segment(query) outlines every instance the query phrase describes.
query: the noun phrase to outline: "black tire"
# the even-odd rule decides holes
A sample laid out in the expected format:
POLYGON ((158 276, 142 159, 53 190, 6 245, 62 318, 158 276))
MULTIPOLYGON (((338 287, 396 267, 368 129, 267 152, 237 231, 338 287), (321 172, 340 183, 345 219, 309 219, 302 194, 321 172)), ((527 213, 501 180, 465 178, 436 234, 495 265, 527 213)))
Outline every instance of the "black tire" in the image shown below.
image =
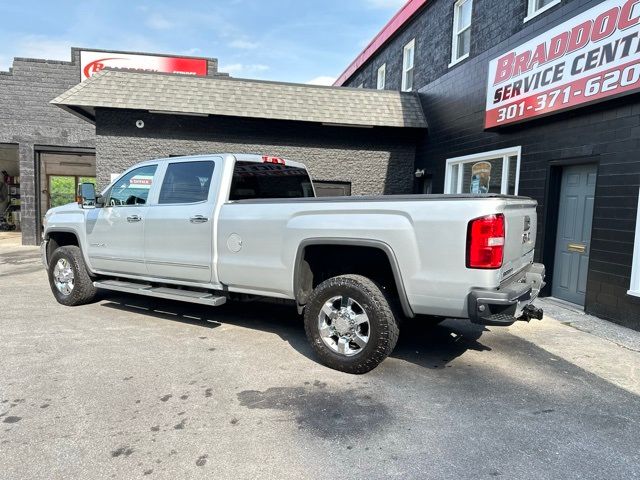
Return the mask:
POLYGON ((394 349, 399 336, 399 328, 397 319, 392 307, 393 303, 387 297, 381 288, 368 278, 358 275, 343 275, 326 280, 316 287, 310 296, 305 309, 304 319, 306 335, 321 363, 333 369, 352 374, 364 374, 376 368, 394 349), (322 309, 328 301, 335 297, 345 295, 356 301, 368 317, 368 341, 360 351, 350 356, 332 350, 323 340, 320 332, 319 317, 322 309))
POLYGON ((84 261, 80 248, 76 246, 63 246, 55 250, 50 259, 48 271, 48 275, 50 287, 54 296, 59 303, 68 306, 77 306, 92 302, 96 298, 97 291, 89 274, 84 261), (56 286, 56 281, 54 277, 54 271, 56 266, 61 259, 66 260, 72 269, 74 282, 70 293, 66 294, 60 291, 56 286))

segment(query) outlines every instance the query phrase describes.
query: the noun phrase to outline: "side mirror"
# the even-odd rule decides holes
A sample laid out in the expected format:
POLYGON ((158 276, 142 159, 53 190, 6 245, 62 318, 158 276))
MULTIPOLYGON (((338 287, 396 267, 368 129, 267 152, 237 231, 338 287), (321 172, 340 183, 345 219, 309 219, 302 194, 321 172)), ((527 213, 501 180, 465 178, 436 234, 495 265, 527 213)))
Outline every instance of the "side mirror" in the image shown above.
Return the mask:
POLYGON ((92 183, 82 183, 78 185, 78 193, 77 197, 79 205, 83 208, 95 208, 96 204, 96 198, 95 185, 92 183))

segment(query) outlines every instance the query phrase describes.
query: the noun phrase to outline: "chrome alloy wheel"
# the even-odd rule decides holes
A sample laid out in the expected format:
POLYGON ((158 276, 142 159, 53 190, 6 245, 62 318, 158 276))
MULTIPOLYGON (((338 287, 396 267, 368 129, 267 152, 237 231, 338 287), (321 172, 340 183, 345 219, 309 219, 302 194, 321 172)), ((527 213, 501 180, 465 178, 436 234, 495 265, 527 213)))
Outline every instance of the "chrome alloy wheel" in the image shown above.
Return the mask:
POLYGON ((344 296, 335 296, 328 300, 323 306, 318 316, 318 325, 320 336, 325 344, 335 352, 347 356, 352 356, 361 352, 368 343, 370 335, 370 325, 369 318, 360 304, 350 297, 344 296))
POLYGON ((74 286, 74 273, 70 262, 64 258, 60 258, 56 264, 53 273, 54 283, 58 291, 64 295, 67 296, 72 293, 74 286))

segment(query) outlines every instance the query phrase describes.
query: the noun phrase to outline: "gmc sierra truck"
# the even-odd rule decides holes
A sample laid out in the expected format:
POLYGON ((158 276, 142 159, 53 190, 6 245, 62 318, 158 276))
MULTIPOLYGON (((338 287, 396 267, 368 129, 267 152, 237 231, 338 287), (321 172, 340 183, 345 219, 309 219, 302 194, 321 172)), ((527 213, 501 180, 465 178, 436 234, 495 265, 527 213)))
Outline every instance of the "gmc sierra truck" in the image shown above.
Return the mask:
POLYGON ((228 300, 259 299, 282 299, 292 303, 304 317, 305 332, 319 359, 329 367, 351 373, 366 373, 375 367, 391 353, 399 336, 399 319, 418 317, 426 319, 463 318, 482 325, 510 325, 520 319, 542 318, 542 311, 531 304, 544 284, 544 265, 533 263, 536 234, 536 201, 523 197, 496 195, 425 195, 316 198, 309 174, 303 164, 271 156, 216 154, 146 161, 129 169, 98 195, 93 184, 79 185, 78 202, 48 210, 44 220, 42 253, 53 295, 62 305, 73 306, 93 301, 98 288, 219 307, 228 300))

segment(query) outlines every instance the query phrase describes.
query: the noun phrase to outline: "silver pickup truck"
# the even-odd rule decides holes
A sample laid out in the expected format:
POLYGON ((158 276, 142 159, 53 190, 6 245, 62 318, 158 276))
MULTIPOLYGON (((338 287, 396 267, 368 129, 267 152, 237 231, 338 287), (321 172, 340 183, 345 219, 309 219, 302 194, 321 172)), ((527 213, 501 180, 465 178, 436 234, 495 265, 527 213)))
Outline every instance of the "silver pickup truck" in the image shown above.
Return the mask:
POLYGON ((329 367, 351 373, 364 373, 374 368, 392 352, 399 336, 399 319, 424 316, 424 321, 446 318, 466 318, 483 325, 510 325, 518 319, 542 318, 542 311, 531 304, 544 284, 544 266, 533 262, 536 233, 536 202, 528 198, 496 195, 430 195, 316 198, 311 178, 303 164, 271 156, 217 154, 146 161, 129 169, 97 196, 93 184, 80 184, 78 202, 52 209, 45 215, 42 252, 54 298, 63 305, 74 306, 93 301, 98 288, 214 306, 247 298, 282 299, 293 303, 304 316, 305 332, 319 359, 329 367))

